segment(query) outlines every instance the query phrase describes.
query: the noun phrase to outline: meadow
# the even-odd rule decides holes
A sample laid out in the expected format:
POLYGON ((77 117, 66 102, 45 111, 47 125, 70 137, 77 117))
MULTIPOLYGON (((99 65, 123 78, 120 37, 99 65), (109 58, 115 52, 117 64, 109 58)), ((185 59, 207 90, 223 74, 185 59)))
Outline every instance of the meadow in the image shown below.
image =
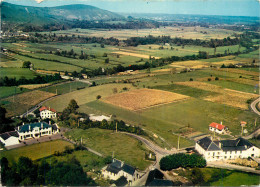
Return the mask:
POLYGON ((22 93, 26 91, 28 91, 28 89, 23 88, 21 89, 15 86, 8 87, 2 86, 4 87, 0 87, 0 98, 4 98, 9 96, 17 94, 22 93))
POLYGON ((83 144, 105 155, 106 156, 110 156, 114 155, 115 158, 122 160, 131 165, 141 170, 145 170, 152 162, 145 160, 145 154, 148 150, 142 143, 137 140, 126 135, 121 133, 116 133, 110 130, 98 129, 89 129, 85 130, 79 129, 74 129, 67 132, 66 136, 76 141, 80 141, 81 136, 83 140, 83 144))
POLYGON ((62 140, 56 140, 48 142, 47 142, 30 145, 19 148, 14 149, 1 152, 0 157, 5 157, 12 163, 13 161, 17 162, 20 156, 21 157, 22 156, 30 158, 33 160, 36 160, 53 155, 55 151, 59 151, 60 152, 64 151, 66 146, 68 146, 72 147, 74 146, 70 143, 62 140))
POLYGON ((35 77, 37 74, 32 71, 31 71, 27 68, 0 68, 0 78, 4 78, 6 76, 10 78, 16 78, 17 80, 23 77, 27 79, 31 79, 35 77))

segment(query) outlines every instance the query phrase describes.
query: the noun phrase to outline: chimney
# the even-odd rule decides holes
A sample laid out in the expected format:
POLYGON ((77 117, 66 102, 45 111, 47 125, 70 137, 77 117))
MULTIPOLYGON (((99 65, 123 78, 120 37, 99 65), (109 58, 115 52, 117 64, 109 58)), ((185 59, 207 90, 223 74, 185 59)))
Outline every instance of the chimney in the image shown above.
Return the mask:
POLYGON ((50 106, 49 108, 49 112, 51 110, 50 106))
POLYGON ((122 168, 124 164, 124 163, 122 160, 121 165, 122 168))
POLYGON ((29 131, 31 131, 31 126, 29 124, 29 131))
POLYGON ((51 125, 51 121, 49 121, 49 125, 51 125))
POLYGON ((210 137, 211 141, 213 141, 213 137, 211 135, 210 137))
POLYGON ((222 146, 221 142, 219 142, 219 143, 219 147, 221 150, 222 146))
POLYGON ((222 125, 222 120, 220 124, 222 125))
POLYGON ((43 123, 41 123, 41 129, 43 129, 43 123))
POLYGON ((20 126, 18 126, 18 132, 20 130, 20 126))
POLYGON ((24 125, 24 122, 21 124, 24 125))

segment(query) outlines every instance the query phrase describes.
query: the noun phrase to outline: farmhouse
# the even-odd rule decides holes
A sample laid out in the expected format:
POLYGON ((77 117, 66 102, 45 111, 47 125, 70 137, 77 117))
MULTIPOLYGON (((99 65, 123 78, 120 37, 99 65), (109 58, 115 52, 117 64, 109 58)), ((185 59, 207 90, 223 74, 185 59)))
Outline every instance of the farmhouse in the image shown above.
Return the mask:
POLYGON ((213 161, 224 160, 240 158, 256 157, 260 157, 260 149, 248 141, 242 138, 240 138, 233 140, 228 140, 214 141, 211 139, 213 138, 205 137, 196 142, 195 148, 206 160, 207 161, 213 161))
POLYGON ((25 124, 16 128, 16 130, 19 135, 19 140, 24 140, 32 138, 38 138, 42 136, 46 136, 55 134, 59 132, 59 127, 58 129, 57 125, 51 125, 44 122, 36 122, 38 123, 25 124))
POLYGON ((0 135, 0 140, 5 146, 9 146, 18 144, 20 143, 19 140, 19 135, 17 131, 10 131, 12 132, 8 132, 1 134, 0 135))
POLYGON ((137 173, 136 169, 129 165, 128 165, 121 161, 116 159, 113 159, 113 162, 107 166, 102 169, 102 174, 104 178, 108 178, 112 180, 116 180, 123 176, 125 177, 129 185, 131 185, 133 181, 135 181, 138 177, 139 176, 137 173))
POLYGON ((224 134, 226 132, 227 128, 226 126, 222 125, 222 123, 220 124, 214 122, 209 125, 209 130, 213 132, 216 132, 220 134, 224 134))
POLYGON ((56 110, 53 109, 49 107, 49 108, 44 106, 39 109, 40 113, 40 117, 43 119, 50 118, 56 118, 57 113, 56 110))

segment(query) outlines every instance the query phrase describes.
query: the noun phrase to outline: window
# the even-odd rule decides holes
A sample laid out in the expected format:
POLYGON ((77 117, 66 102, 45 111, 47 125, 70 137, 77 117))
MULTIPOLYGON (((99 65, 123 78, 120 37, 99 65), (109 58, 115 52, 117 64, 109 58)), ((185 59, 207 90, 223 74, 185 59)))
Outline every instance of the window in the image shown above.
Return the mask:
POLYGON ((227 151, 225 151, 225 154, 227 154, 227 151))
POLYGON ((254 147, 252 150, 254 151, 254 147))
POLYGON ((228 156, 223 157, 226 159, 227 157, 228 156))
POLYGON ((207 154, 210 155, 210 153, 207 154))

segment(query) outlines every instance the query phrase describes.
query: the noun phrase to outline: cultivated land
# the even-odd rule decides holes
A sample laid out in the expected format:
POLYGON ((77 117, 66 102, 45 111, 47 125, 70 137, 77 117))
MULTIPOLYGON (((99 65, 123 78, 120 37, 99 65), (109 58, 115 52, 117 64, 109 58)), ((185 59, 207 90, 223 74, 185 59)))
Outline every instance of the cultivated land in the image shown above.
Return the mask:
POLYGON ((6 151, 2 151, 0 157, 6 157, 9 161, 10 162, 16 161, 17 162, 20 156, 21 157, 22 156, 32 158, 30 159, 35 160, 50 156, 50 155, 54 154, 55 151, 59 151, 60 152, 64 151, 66 146, 68 146, 72 147, 74 146, 70 143, 62 140, 57 140, 53 141, 36 144, 10 150, 6 151))
POLYGON ((46 106, 49 106, 54 108, 58 111, 62 111, 69 103, 71 99, 75 99, 76 101, 79 105, 83 105, 89 102, 96 100, 96 98, 99 94, 102 98, 115 94, 113 92, 113 88, 115 88, 119 91, 117 92, 122 92, 125 87, 129 90, 131 90, 135 88, 130 84, 105 84, 107 85, 103 85, 87 88, 73 92, 62 95, 52 100, 45 103, 46 106))
POLYGON ((27 91, 27 89, 21 89, 15 86, 8 87, 2 86, 4 87, 0 87, 0 98, 4 98, 15 94, 21 93, 27 91))
POLYGON ((83 142, 86 146, 91 148, 102 153, 107 156, 112 156, 114 151, 115 158, 122 160, 131 165, 136 167, 141 170, 144 170, 147 166, 151 164, 151 162, 145 160, 145 154, 148 150, 142 143, 133 138, 121 133, 116 133, 110 130, 96 129, 89 129, 85 130, 79 129, 74 129, 66 133, 67 137, 71 138, 76 141, 80 141, 81 136, 83 138, 83 142))
POLYGON ((55 96, 55 94, 38 90, 34 90, 34 91, 22 93, 18 95, 9 97, 4 99, 1 99, 0 102, 3 103, 4 103, 4 107, 6 108, 7 112, 7 116, 14 116, 19 115, 25 112, 29 109, 36 105, 40 102, 48 98, 55 96))
POLYGON ((139 90, 135 90, 123 93, 118 94, 108 97, 106 97, 103 101, 107 103, 122 107, 131 110, 138 110, 158 105, 170 103, 180 101, 178 100, 183 100, 189 98, 186 96, 174 93, 163 91, 152 89, 137 89, 139 90))
POLYGON ((31 79, 35 77, 37 74, 33 72, 26 68, 0 68, 0 78, 4 78, 6 76, 9 78, 16 78, 17 80, 23 77, 27 79, 31 79))

